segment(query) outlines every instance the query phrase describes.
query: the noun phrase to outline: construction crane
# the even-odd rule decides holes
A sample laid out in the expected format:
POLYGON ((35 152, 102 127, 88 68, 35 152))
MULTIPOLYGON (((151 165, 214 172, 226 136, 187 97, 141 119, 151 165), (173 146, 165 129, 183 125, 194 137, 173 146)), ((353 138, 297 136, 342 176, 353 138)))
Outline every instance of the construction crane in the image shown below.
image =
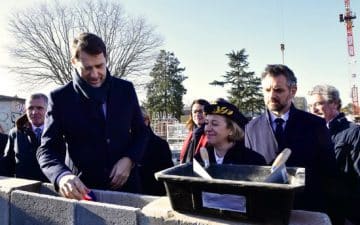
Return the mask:
POLYGON ((280 43, 280 47, 282 59, 282 64, 285 64, 285 54, 284 56, 285 50, 285 34, 284 29, 285 31, 284 24, 284 13, 283 0, 279 0, 282 2, 279 2, 281 15, 281 21, 282 37, 282 42, 280 43))
POLYGON ((353 111, 354 116, 356 117, 360 116, 359 104, 358 95, 358 88, 356 84, 357 78, 357 76, 355 72, 355 54, 353 37, 353 33, 352 28, 353 28, 353 24, 352 20, 356 19, 356 15, 352 13, 351 9, 350 8, 350 0, 344 0, 345 4, 345 14, 340 14, 339 16, 340 22, 344 22, 346 26, 347 38, 348 52, 350 68, 351 78, 351 95, 353 111))
POLYGON ((285 64, 284 58, 285 44, 284 43, 280 43, 280 49, 282 53, 282 64, 285 64))

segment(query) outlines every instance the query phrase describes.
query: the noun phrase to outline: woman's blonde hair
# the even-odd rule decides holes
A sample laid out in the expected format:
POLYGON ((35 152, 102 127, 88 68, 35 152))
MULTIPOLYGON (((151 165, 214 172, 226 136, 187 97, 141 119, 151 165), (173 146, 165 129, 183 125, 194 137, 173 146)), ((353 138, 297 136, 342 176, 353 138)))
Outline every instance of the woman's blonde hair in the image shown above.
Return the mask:
POLYGON ((228 136, 228 141, 230 142, 234 142, 239 141, 244 139, 244 130, 234 121, 229 118, 224 116, 226 122, 227 128, 229 128, 231 131, 231 135, 228 136))

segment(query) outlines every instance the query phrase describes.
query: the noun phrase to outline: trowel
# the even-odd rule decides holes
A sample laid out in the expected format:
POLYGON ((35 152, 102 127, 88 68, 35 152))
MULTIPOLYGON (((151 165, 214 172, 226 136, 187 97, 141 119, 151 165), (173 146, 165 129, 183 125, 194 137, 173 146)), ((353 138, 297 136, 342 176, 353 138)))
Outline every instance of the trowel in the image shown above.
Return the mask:
POLYGON ((208 154, 206 148, 203 148, 203 146, 200 150, 200 154, 205 166, 205 168, 205 169, 201 166, 201 165, 194 157, 193 162, 193 171, 197 174, 203 178, 208 179, 212 179, 212 177, 208 174, 209 173, 205 170, 207 168, 209 167, 209 159, 208 154))
POLYGON ((205 169, 209 167, 210 165, 208 153, 206 148, 202 147, 200 149, 200 155, 204 164, 205 169))
POLYGON ((266 182, 277 183, 288 183, 289 181, 287 172, 286 168, 285 163, 288 159, 291 154, 291 150, 289 148, 285 148, 276 158, 273 163, 271 167, 270 175, 268 175, 264 181, 266 182))

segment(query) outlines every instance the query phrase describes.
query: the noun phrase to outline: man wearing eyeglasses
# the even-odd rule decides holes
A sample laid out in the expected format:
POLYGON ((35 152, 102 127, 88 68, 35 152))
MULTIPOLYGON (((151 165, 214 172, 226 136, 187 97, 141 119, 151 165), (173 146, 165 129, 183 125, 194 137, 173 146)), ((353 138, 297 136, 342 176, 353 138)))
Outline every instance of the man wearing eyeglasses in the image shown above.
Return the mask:
POLYGON ((341 101, 339 91, 334 87, 330 85, 315 85, 309 93, 310 97, 309 106, 311 113, 319 116, 325 119, 331 136, 334 147, 338 169, 340 170, 340 174, 335 192, 336 203, 335 210, 340 217, 338 219, 343 220, 344 216, 354 224, 360 224, 360 217, 356 210, 358 209, 357 205, 360 201, 360 126, 347 120, 344 113, 340 112, 341 106, 341 101))

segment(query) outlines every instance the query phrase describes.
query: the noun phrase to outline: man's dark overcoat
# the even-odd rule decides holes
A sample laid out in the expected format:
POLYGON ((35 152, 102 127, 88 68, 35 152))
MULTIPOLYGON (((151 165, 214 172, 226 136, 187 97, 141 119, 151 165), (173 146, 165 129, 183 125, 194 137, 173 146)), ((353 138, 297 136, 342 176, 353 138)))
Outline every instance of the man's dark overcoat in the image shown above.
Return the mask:
MULTIPOLYGON (((41 142, 36 138, 31 125, 26 115, 22 115, 16 122, 15 127, 10 130, 9 134, 8 143, 6 146, 4 154, 0 159, 0 175, 12 177, 14 176, 19 178, 23 178, 42 181, 48 182, 48 180, 42 172, 37 161, 36 157, 36 153, 37 149, 41 142)), ((64 150, 62 147, 62 151, 64 150)))
MULTIPOLYGON (((289 114, 289 118, 286 124, 284 132, 284 146, 291 149, 292 152, 285 166, 300 167, 305 167, 306 173, 305 183, 306 183, 304 193, 297 198, 295 202, 295 207, 298 208, 313 210, 324 210, 325 204, 324 194, 329 183, 333 182, 333 179, 336 175, 336 164, 334 151, 330 136, 324 120, 315 115, 296 109, 292 104, 289 114)), ((263 155, 268 164, 271 164, 277 155, 283 149, 278 149, 278 145, 271 125, 269 113, 266 112, 248 123, 245 132, 245 145, 249 148, 263 155)))
MULTIPOLYGON (((66 85, 50 93, 49 106, 45 121, 45 126, 41 145, 37 153, 37 158, 42 169, 45 174, 57 188, 57 179, 59 175, 66 171, 70 170, 80 178, 88 188, 109 189, 111 180, 110 175, 112 169, 116 162, 123 157, 129 157, 135 164, 141 159, 146 142, 147 134, 138 102, 134 87, 130 82, 110 76, 110 86, 107 95, 105 112, 106 116, 97 109, 91 100, 85 97, 80 91, 76 89, 72 81, 66 85), (67 167, 59 158, 59 146, 66 143, 68 155, 72 163, 72 168, 67 167)), ((138 179, 133 169, 127 182, 121 190, 133 192, 138 192, 138 179)))

